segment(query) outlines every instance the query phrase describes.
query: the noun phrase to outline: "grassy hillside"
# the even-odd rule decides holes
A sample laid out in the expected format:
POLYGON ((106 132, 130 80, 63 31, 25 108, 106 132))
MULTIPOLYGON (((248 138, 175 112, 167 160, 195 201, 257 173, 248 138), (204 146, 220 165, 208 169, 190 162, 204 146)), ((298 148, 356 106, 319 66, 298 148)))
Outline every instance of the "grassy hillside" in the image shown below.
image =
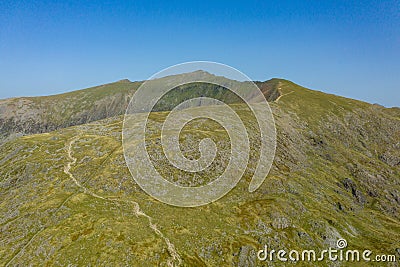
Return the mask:
MULTIPOLYGON (((29 265, 62 266, 169 266, 284 266, 277 263, 269 264, 257 261, 255 253, 266 245, 272 249, 324 249, 334 247, 338 238, 346 238, 350 249, 369 249, 376 253, 400 255, 400 110, 386 108, 307 89, 285 80, 272 80, 268 84, 280 92, 271 104, 277 126, 278 144, 273 168, 261 187, 252 194, 247 191, 253 162, 248 165, 248 170, 235 189, 218 201, 202 207, 192 208, 173 207, 156 201, 143 192, 133 180, 125 164, 121 143, 122 117, 118 116, 47 133, 19 137, 0 146, 0 264, 7 266, 29 265)), ((195 158, 198 152, 191 148, 203 137, 218 138, 221 144, 228 142, 226 134, 209 121, 199 121, 197 125, 188 125, 182 136, 184 153, 195 158)), ((202 177, 192 178, 183 174, 171 177, 175 182, 184 183, 190 178, 199 183, 211 178, 207 172, 202 177)), ((168 113, 158 112, 153 114, 150 126, 156 128, 168 113)), ((223 166, 229 156, 222 152, 215 168, 223 166)), ((163 165, 163 158, 155 160, 166 174, 171 166, 163 165)), ((342 266, 371 266, 364 263, 347 263, 342 266)), ((157 151, 157 142, 150 142, 149 150, 157 151)), ((249 115, 236 105, 244 120, 249 115)), ((312 265, 326 266, 331 263, 324 261, 312 265)), ((149 141, 159 139, 156 133, 149 141)), ((300 262, 295 266, 311 266, 300 262)))

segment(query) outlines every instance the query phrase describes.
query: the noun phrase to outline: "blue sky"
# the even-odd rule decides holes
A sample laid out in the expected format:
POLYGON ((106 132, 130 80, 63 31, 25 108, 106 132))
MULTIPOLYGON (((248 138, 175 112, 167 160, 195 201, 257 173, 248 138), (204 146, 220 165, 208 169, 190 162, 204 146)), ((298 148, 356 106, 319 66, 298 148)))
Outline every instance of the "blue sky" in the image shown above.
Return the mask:
POLYGON ((235 67, 254 80, 265 80, 275 77, 288 79, 307 87, 387 106, 400 106, 400 1, 253 1, 108 1, 104 2, 86 1, 0 1, 0 98, 19 96, 30 96, 54 94, 106 83, 126 78, 133 80, 143 80, 164 68, 187 61, 202 60, 215 61, 235 67))

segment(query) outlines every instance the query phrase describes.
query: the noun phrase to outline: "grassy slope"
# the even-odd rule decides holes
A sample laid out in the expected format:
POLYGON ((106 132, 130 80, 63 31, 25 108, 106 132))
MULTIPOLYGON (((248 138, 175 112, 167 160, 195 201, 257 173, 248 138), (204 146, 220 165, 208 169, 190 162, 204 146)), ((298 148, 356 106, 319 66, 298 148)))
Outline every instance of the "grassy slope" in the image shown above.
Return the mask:
MULTIPOLYGON (((141 191, 133 181, 124 163, 120 134, 122 123, 119 117, 44 134, 21 137, 0 147, 0 207, 1 219, 0 252, 1 264, 66 265, 70 263, 80 265, 125 265, 144 266, 165 265, 171 257, 166 242, 150 228, 147 218, 134 213, 132 201, 137 202, 143 211, 152 218, 160 230, 174 245, 185 266, 224 266, 262 264, 255 259, 255 252, 266 244, 272 249, 297 249, 326 248, 340 237, 347 239, 350 248, 370 249, 377 253, 394 254, 400 240, 399 165, 391 165, 399 156, 399 112, 395 109, 386 109, 361 102, 309 90, 283 80, 277 80, 284 96, 272 105, 278 129, 278 147, 273 169, 261 188, 253 194, 248 193, 249 176, 244 177, 236 188, 218 202, 199 208, 176 208, 157 202, 141 191), (108 198, 104 201, 84 192, 64 173, 64 167, 71 161, 66 151, 68 142, 77 139, 71 147, 72 155, 77 158, 76 164, 72 165, 71 172, 81 184, 96 194, 108 198), (353 182, 344 182, 347 177, 353 182)), ((200 138, 204 132, 192 132, 200 138)))

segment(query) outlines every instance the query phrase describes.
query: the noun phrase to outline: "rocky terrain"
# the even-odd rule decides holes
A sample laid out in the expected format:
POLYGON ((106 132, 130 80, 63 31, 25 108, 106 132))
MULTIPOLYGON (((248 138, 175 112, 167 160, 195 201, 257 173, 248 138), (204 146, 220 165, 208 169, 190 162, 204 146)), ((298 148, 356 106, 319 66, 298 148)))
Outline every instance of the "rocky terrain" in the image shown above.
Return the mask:
MULTIPOLYGON (((124 81, 60 95, 47 97, 6 99, 0 102, 0 121, 3 143, 0 147, 0 266, 271 266, 399 266, 400 248, 400 109, 383 107, 307 89, 286 80, 274 79, 257 83, 269 101, 275 118, 277 130, 277 150, 272 170, 260 188, 252 194, 247 191, 254 162, 250 161, 248 169, 236 188, 221 199, 211 204, 195 208, 180 208, 167 205, 155 200, 142 191, 132 178, 125 163, 121 141, 123 113, 131 94, 141 83, 124 81), (339 238, 347 239, 349 248, 396 255, 398 262, 386 264, 371 263, 309 262, 287 263, 258 261, 256 253, 266 245, 272 249, 311 249, 320 250, 335 246, 339 238)), ((209 121, 201 121, 196 125, 188 125, 182 136, 182 148, 188 157, 197 157, 196 142, 205 137, 216 138, 224 148, 227 136, 209 121)), ((171 174, 171 181, 184 184, 188 181, 200 184, 211 179, 210 175, 226 164, 227 156, 223 152, 211 171, 199 177, 191 177, 174 172, 161 156, 152 158, 162 172, 171 174)), ((150 127, 157 127, 169 112, 162 111, 154 113, 150 127)), ((150 138, 149 151, 160 152, 156 134, 150 138)), ((244 119, 249 116, 236 104, 244 119)))

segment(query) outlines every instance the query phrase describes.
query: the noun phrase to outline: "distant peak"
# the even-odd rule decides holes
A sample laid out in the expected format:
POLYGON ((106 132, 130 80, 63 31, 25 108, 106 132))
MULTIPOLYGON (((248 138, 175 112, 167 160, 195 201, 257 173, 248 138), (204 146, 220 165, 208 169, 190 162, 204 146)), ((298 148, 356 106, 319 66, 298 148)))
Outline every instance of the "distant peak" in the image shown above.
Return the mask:
POLYGON ((199 70, 201 69, 189 72, 178 74, 179 75, 189 75, 193 76, 193 75, 197 77, 211 76, 215 76, 215 75, 203 70, 199 70))
POLYGON ((128 79, 123 79, 116 82, 120 83, 130 83, 132 82, 128 79))
POLYGON ((193 71, 192 73, 199 74, 208 74, 209 76, 210 73, 206 71, 202 70, 198 69, 200 70, 193 71))

